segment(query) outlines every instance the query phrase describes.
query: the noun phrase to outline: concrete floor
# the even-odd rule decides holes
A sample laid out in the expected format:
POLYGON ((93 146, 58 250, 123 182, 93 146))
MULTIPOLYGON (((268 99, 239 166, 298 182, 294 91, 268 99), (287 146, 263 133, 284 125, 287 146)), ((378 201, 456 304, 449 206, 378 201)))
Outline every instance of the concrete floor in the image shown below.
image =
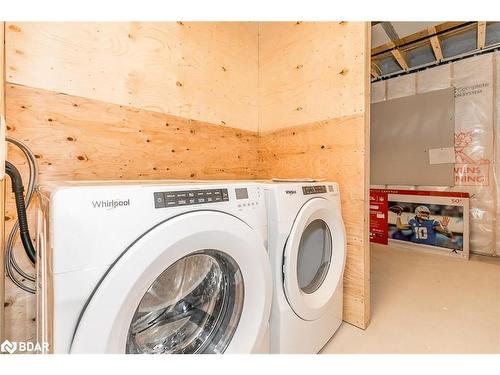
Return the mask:
POLYGON ((369 327, 364 331, 344 322, 333 338, 321 352, 330 354, 335 353, 500 353, 500 260, 473 256, 469 262, 450 257, 376 245, 371 248, 371 298, 372 318, 369 327))

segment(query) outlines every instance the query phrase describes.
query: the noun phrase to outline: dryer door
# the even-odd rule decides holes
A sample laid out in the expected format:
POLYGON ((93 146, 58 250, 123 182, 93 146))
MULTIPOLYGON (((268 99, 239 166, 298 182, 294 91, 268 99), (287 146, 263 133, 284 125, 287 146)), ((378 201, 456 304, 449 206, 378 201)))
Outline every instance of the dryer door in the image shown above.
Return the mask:
POLYGON ((299 317, 305 320, 314 320, 323 315, 343 275, 345 260, 345 232, 339 205, 334 201, 321 198, 314 198, 305 203, 297 215, 293 225, 284 250, 284 262, 283 266, 285 294, 290 306, 299 317))
POLYGON ((110 268, 97 286, 82 313, 73 338, 71 353, 247 353, 258 351, 266 333, 271 305, 271 273, 267 254, 262 241, 254 230, 236 217, 216 211, 199 211, 184 214, 170 219, 151 229, 130 246, 110 268))

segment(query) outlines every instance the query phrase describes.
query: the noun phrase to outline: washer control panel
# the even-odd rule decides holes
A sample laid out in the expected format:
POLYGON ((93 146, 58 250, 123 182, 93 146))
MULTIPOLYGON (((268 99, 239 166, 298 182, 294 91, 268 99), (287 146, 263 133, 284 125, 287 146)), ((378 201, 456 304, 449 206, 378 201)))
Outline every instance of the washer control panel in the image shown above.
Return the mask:
POLYGON ((183 206, 198 204, 212 203, 216 202, 229 201, 228 189, 212 189, 192 190, 157 192, 154 193, 154 198, 155 208, 159 208, 183 206))
POLYGON ((313 185, 311 186, 302 186, 302 190, 304 195, 316 194, 325 193, 327 192, 327 189, 325 185, 313 185))

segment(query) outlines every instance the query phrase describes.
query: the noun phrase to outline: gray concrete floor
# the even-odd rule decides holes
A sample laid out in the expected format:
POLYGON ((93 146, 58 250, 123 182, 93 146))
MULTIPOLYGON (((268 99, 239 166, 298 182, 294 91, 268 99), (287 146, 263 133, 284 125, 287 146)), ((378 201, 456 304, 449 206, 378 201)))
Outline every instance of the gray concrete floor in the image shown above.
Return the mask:
POLYGON ((333 338, 321 352, 330 354, 337 353, 500 353, 500 260, 477 256, 472 256, 470 261, 444 256, 376 245, 371 247, 371 300, 372 316, 370 324, 364 331, 344 322, 333 338))

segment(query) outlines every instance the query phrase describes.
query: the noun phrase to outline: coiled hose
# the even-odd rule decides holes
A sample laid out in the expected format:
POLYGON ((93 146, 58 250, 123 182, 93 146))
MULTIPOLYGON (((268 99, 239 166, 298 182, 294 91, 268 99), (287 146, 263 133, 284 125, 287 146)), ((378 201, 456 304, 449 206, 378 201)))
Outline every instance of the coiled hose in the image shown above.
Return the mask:
POLYGON ((30 237, 24 195, 24 188, 21 176, 17 168, 11 162, 5 161, 5 172, 11 178, 12 192, 14 193, 19 226, 20 237, 26 253, 33 265, 36 261, 36 252, 30 237))
MULTIPOLYGON (((29 274, 22 269, 17 262, 14 253, 14 246, 18 230, 20 229, 19 221, 16 221, 9 234, 6 246, 6 268, 7 274, 13 283, 21 289, 27 292, 34 294, 36 291, 34 286, 28 285, 25 282, 34 283, 35 281, 35 276, 29 274)), ((14 138, 7 136, 5 141, 7 141, 21 150, 28 161, 29 171, 29 181, 26 193, 25 202, 26 210, 29 206, 36 188, 38 175, 38 166, 36 158, 30 149, 22 142, 14 138)), ((19 207, 16 201, 16 209, 19 207)), ((29 256, 31 261, 32 256, 29 256)))

